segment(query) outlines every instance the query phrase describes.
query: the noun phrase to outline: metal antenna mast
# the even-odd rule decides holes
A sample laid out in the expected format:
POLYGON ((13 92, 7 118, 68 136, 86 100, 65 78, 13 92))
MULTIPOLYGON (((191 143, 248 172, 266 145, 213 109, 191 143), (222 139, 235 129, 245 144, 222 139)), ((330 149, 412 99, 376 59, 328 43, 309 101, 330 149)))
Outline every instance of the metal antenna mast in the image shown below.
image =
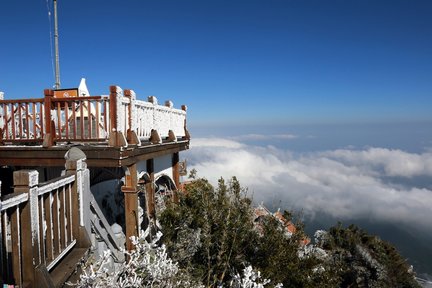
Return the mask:
POLYGON ((57 0, 53 0, 54 8, 54 35, 55 55, 55 89, 59 89, 60 87, 60 75, 59 56, 59 50, 58 39, 59 37, 58 32, 58 28, 57 9, 57 0))

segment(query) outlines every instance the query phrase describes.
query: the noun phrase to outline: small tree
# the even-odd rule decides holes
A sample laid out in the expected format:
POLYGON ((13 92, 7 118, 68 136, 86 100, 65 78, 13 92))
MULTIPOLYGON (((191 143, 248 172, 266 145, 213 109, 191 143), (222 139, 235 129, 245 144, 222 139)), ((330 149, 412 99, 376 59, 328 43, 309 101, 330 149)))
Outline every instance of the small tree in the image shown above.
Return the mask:
POLYGON ((246 190, 241 187, 237 179, 234 177, 227 183, 221 178, 215 190, 206 179, 197 179, 187 186, 184 194, 180 196, 179 204, 171 203, 162 214, 160 219, 163 229, 165 243, 171 256, 183 267, 202 280, 207 287, 215 287, 221 285, 229 285, 233 275, 250 265, 262 272, 264 277, 272 279, 270 284, 274 286, 281 282, 285 287, 325 287, 339 281, 330 268, 318 273, 317 267, 323 267, 325 262, 317 258, 312 254, 300 258, 299 253, 305 236, 301 225, 297 225, 297 232, 289 237, 283 227, 274 217, 268 216, 262 224, 263 235, 259 235, 253 221, 254 217, 252 202, 246 195, 246 190))
POLYGON ((164 240, 172 257, 198 277, 208 286, 216 286, 229 280, 231 270, 239 271, 243 269, 247 259, 247 255, 251 253, 257 236, 253 229, 251 203, 250 199, 244 197, 245 190, 241 188, 236 178, 232 178, 228 185, 221 178, 216 191, 205 179, 199 179, 188 185, 186 193, 180 197, 179 204, 171 203, 161 215, 160 220, 163 228, 164 240))

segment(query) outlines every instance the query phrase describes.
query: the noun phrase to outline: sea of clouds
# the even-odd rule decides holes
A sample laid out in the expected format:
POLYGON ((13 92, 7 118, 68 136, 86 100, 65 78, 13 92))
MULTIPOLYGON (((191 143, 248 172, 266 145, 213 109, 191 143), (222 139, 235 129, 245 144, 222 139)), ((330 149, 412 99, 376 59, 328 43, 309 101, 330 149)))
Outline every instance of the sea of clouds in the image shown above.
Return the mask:
POLYGON ((215 185, 220 177, 228 179, 235 175, 242 185, 247 188, 256 203, 263 202, 273 208, 292 209, 312 216, 318 213, 324 213, 336 218, 347 219, 366 218, 411 225, 428 229, 432 226, 432 155, 432 151, 412 153, 394 149, 371 147, 360 149, 345 148, 341 149, 298 153, 280 147, 245 144, 244 140, 276 138, 285 140, 296 139, 295 135, 280 135, 266 136, 253 134, 242 137, 224 139, 218 138, 194 138, 191 142, 191 148, 185 155, 188 161, 188 170, 197 169, 199 177, 206 178, 215 185))

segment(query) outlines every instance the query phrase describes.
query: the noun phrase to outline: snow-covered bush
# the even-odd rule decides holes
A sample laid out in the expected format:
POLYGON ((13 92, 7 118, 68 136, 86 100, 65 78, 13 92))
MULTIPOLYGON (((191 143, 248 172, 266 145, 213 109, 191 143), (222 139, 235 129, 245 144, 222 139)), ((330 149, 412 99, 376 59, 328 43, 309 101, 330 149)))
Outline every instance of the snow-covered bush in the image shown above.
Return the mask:
POLYGON ((149 230, 147 230, 139 236, 141 237, 132 237, 131 239, 136 249, 130 252, 124 251, 127 255, 128 260, 114 271, 110 272, 107 267, 109 267, 112 260, 110 256, 110 251, 105 251, 104 255, 98 263, 90 265, 84 269, 79 282, 75 285, 79 287, 152 287, 156 288, 161 287, 204 287, 196 283, 185 273, 180 273, 177 263, 173 262, 168 256, 166 250, 165 245, 158 246, 157 244, 162 235, 159 231, 156 236, 152 237, 150 242, 146 240, 149 236, 149 230))
MULTIPOLYGON (((243 269, 243 275, 239 275, 239 274, 234 275, 232 280, 230 284, 230 287, 237 288, 263 288, 272 281, 268 279, 262 279, 260 271, 254 271, 252 267, 253 266, 249 266, 243 269)), ((284 286, 282 284, 278 284, 274 287, 279 288, 284 286)))

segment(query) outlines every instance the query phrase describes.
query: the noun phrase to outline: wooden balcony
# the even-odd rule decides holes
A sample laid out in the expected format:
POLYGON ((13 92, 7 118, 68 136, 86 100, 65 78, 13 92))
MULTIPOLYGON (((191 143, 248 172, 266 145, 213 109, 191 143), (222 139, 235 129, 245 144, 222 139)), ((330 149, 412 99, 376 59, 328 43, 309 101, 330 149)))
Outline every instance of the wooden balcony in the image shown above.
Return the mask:
POLYGON ((172 102, 168 101, 163 105, 158 105, 157 100, 154 96, 150 96, 148 101, 137 100, 134 90, 123 90, 117 86, 111 86, 109 96, 72 97, 68 98, 54 98, 54 90, 44 90, 45 98, 35 99, 0 100, 0 165, 23 166, 63 166, 64 156, 71 146, 78 146, 86 154, 89 167, 114 167, 127 166, 143 160, 151 159, 162 155, 175 153, 189 148, 189 136, 186 125, 186 105, 179 109, 173 108, 172 102))

